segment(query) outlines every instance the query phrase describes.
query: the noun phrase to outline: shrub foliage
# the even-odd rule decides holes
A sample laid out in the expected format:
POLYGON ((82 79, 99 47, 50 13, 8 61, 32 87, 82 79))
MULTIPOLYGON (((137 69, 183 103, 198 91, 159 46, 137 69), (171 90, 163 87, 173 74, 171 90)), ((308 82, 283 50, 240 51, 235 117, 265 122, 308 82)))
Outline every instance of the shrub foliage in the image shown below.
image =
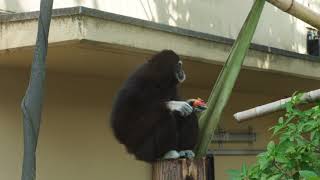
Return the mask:
POLYGON ((232 180, 298 180, 302 179, 311 180, 320 180, 319 175, 320 177, 320 105, 319 103, 314 107, 303 110, 298 108, 296 104, 300 101, 301 94, 292 97, 291 101, 286 104, 286 112, 284 116, 279 118, 278 123, 269 129, 273 132, 273 140, 268 143, 266 151, 257 155, 257 161, 254 165, 250 166, 243 165, 241 170, 228 170, 232 180))

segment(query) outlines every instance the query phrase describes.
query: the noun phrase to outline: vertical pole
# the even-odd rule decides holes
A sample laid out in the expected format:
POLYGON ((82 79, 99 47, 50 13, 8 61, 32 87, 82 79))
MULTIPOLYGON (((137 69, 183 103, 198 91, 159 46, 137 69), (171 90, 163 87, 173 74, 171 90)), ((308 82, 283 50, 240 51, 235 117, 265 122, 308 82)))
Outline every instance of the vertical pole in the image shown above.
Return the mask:
POLYGON ((36 149, 40 126, 42 108, 43 100, 44 86, 45 76, 45 62, 47 53, 48 41, 49 30, 51 19, 53 0, 41 0, 40 9, 40 13, 38 23, 38 30, 36 43, 30 77, 29 84, 25 95, 22 100, 21 107, 23 115, 24 143, 24 149, 22 173, 21 180, 36 180, 36 149))

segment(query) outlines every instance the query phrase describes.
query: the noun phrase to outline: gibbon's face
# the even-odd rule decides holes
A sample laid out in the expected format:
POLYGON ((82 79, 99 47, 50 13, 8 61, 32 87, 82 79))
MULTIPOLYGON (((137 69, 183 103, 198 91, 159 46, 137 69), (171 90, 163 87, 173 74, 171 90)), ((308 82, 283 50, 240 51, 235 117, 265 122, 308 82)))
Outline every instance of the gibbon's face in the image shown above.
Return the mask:
POLYGON ((183 70, 182 66, 183 64, 181 60, 179 60, 177 64, 176 73, 175 71, 175 76, 179 83, 182 83, 186 78, 186 76, 183 70))
POLYGON ((179 57, 176 53, 171 50, 164 50, 159 53, 155 55, 150 59, 149 58, 148 64, 150 68, 150 75, 154 76, 154 80, 159 82, 164 85, 165 84, 175 85, 178 83, 182 83, 186 78, 186 76, 183 70, 182 65, 183 64, 179 57))

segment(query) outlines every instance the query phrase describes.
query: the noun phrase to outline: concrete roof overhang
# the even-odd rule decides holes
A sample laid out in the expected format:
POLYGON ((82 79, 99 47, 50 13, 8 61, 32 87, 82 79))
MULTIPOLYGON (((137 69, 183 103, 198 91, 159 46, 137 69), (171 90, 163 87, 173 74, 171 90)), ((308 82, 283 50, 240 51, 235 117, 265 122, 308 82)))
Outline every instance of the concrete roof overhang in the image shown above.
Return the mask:
MULTIPOLYGON (((213 82, 217 77, 221 68, 227 57, 233 40, 208 34, 137 19, 82 7, 74 7, 54 10, 50 29, 48 58, 47 62, 49 71, 63 72, 101 76, 112 79, 122 79, 138 65, 143 62, 154 53, 163 49, 174 49, 185 61, 185 66, 188 77, 187 84, 194 87, 208 89, 212 87, 213 82)), ((306 90, 318 88, 316 82, 320 77, 320 67, 319 58, 255 44, 252 44, 247 56, 236 87, 237 90, 260 92, 273 92, 277 94, 290 94, 297 90, 306 90)), ((28 67, 32 59, 37 30, 37 20, 38 12, 23 13, 4 15, 0 15, 0 67, 28 67)))

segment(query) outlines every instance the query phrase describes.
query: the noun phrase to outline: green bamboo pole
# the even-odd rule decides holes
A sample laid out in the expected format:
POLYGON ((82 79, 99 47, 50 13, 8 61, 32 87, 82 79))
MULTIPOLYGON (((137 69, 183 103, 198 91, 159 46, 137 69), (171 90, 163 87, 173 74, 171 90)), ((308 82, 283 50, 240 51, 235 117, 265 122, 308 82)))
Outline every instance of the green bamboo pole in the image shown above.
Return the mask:
POLYGON ((295 17, 320 30, 320 14, 317 12, 313 10, 294 0, 267 0, 267 1, 280 9, 285 12, 295 17))
POLYGON ((247 51, 250 45, 253 36, 266 0, 255 0, 251 10, 247 17, 237 38, 233 45, 227 60, 219 76, 208 100, 208 108, 200 118, 200 130, 199 141, 195 149, 196 157, 204 157, 206 154, 213 135, 214 131, 218 124, 223 110, 229 98, 242 65, 247 51))

